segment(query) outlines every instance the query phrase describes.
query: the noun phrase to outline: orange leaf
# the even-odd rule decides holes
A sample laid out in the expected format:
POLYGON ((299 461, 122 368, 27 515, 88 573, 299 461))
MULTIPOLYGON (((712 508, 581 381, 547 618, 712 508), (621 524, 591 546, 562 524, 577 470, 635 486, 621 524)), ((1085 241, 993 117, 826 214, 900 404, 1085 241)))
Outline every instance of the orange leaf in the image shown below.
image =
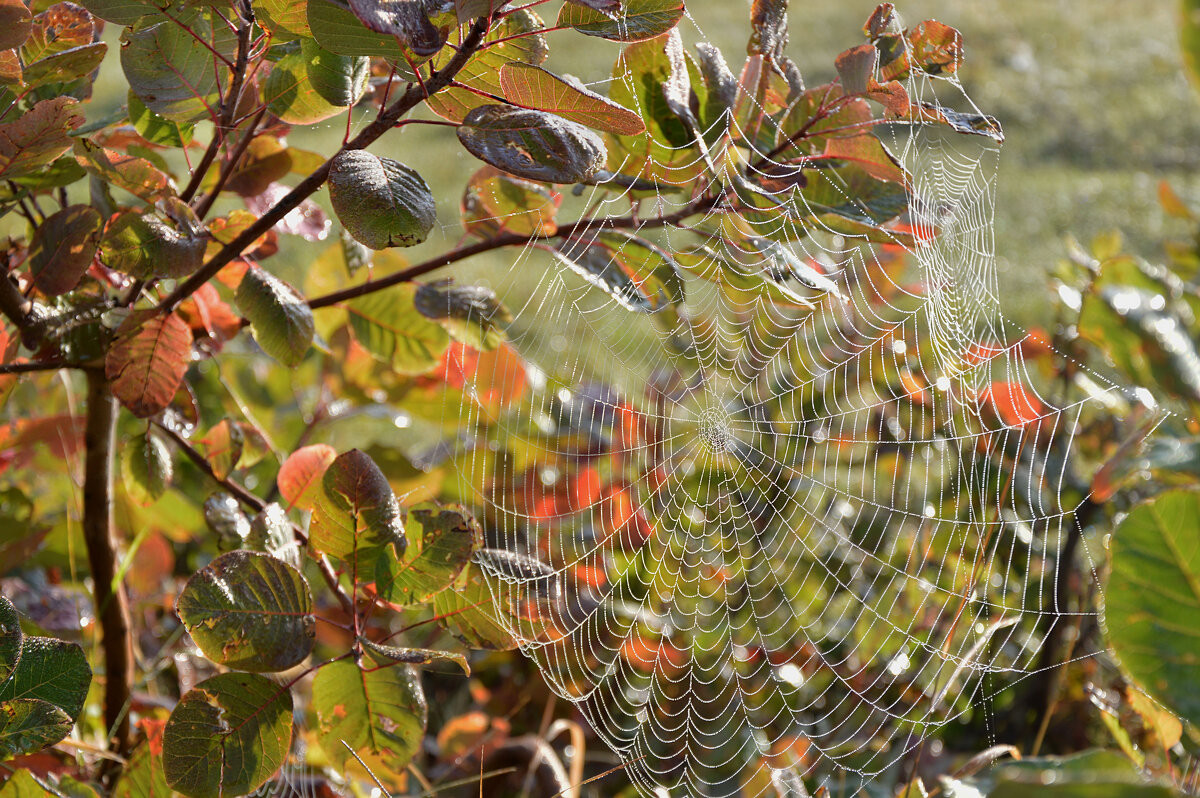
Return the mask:
POLYGON ((327 469, 337 456, 336 450, 327 444, 315 444, 298 449, 289 456, 283 464, 277 476, 277 485, 281 495, 288 502, 288 509, 295 507, 306 510, 313 508, 323 475, 327 469))
POLYGON ((144 418, 154 415, 167 407, 181 384, 189 363, 193 337, 187 323, 175 313, 163 314, 149 310, 132 313, 117 330, 116 337, 107 355, 105 364, 106 376, 111 382, 114 395, 137 417, 144 418))

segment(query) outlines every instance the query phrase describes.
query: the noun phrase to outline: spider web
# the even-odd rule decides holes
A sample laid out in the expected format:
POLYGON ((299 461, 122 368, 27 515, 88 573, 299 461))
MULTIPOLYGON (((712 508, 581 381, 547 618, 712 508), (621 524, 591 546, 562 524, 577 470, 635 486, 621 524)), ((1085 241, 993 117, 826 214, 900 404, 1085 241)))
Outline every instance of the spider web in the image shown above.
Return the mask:
MULTIPOLYGON (((791 185, 755 191, 755 209, 731 221, 725 209, 664 225, 648 221, 629 230, 670 255, 677 268, 657 282, 630 283, 618 273, 583 267, 597 244, 637 254, 639 243, 626 234, 594 229, 547 252, 531 245, 492 284, 512 312, 507 345, 521 357, 519 373, 492 371, 463 388, 461 489, 486 522, 491 550, 481 557, 501 619, 558 694, 575 704, 645 792, 663 795, 806 794, 801 778, 870 780, 891 769, 931 733, 984 707, 996 690, 1039 671, 1038 651, 1055 624, 1072 622, 1057 600, 1060 552, 1073 524, 1074 506, 1062 506, 1070 443, 1086 403, 1055 403, 1024 354, 1042 341, 1013 334, 1001 316, 992 227, 1000 136, 965 135, 929 121, 874 129, 907 175, 905 226, 875 242, 862 224, 835 224, 791 185), (496 405, 517 381, 529 386, 513 404, 496 405)), ((708 147, 654 142, 655 193, 592 186, 583 197, 592 218, 666 218, 725 182, 742 189, 708 147)), ((983 117, 955 78, 914 72, 904 83, 910 99, 983 117)), ((841 219, 872 213, 838 175, 811 172, 843 206, 841 219)), ((734 138, 762 142, 732 111, 700 134, 710 144, 728 128, 734 138)), ((762 145, 744 156, 761 175, 788 175, 762 145)), ((639 97, 630 75, 617 75, 610 87, 639 97)))

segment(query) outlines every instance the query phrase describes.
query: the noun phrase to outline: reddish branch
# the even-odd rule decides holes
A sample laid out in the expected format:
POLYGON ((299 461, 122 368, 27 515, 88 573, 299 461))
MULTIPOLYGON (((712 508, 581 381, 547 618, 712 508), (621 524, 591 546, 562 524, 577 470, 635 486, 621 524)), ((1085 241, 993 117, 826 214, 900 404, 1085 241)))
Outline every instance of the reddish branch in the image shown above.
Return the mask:
POLYGON ((300 183, 240 235, 224 247, 198 271, 181 283, 159 303, 158 309, 165 312, 173 309, 207 282, 302 202, 322 187, 328 178, 333 159, 342 152, 366 148, 394 126, 405 115, 432 94, 448 86, 456 75, 479 48, 488 29, 488 18, 480 18, 473 25, 456 53, 442 70, 435 72, 424 82, 424 86, 410 86, 404 94, 334 155, 300 183))
POLYGON ((117 576, 117 546, 112 519, 114 441, 118 407, 103 370, 87 370, 88 389, 85 434, 85 467, 82 526, 92 580, 96 615, 100 627, 105 669, 104 716, 112 750, 119 755, 127 755, 132 746, 129 709, 134 673, 134 663, 128 606, 123 587, 117 576))

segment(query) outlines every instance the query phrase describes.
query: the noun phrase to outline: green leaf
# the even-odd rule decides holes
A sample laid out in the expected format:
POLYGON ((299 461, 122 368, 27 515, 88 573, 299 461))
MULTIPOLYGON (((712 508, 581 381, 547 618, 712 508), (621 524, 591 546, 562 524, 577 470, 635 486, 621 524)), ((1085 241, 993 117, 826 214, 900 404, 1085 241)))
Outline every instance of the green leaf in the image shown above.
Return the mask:
POLYGON ((398 647, 377 643, 366 638, 359 638, 364 649, 369 651, 381 660, 399 664, 422 665, 428 665, 440 661, 450 661, 461 667, 465 675, 469 676, 471 671, 466 656, 461 653, 429 649, 419 649, 398 647))
POLYGON ((344 768, 351 755, 347 747, 360 755, 370 768, 380 767, 386 772, 402 772, 419 748, 426 726, 427 710, 426 701, 417 672, 410 667, 391 664, 385 659, 364 655, 361 666, 349 660, 339 660, 321 668, 313 680, 312 700, 318 719, 317 736, 324 751, 337 768, 344 768))
POLYGON ((22 642, 22 632, 20 626, 20 618, 15 608, 8 599, 0 594, 0 682, 7 680, 17 666, 20 657, 22 642))
POLYGON ((645 131, 645 124, 638 114, 583 86, 568 81, 538 66, 519 62, 509 62, 500 69, 500 81, 505 98, 517 105, 553 113, 597 130, 622 135, 635 135, 645 131))
POLYGON ((828 213, 857 222, 879 225, 894 219, 908 209, 908 192, 902 183, 879 180, 859 164, 849 163, 835 170, 817 169, 806 171, 807 184, 799 193, 802 201, 791 201, 797 216, 828 213))
POLYGON ((99 68, 107 52, 107 43, 96 42, 74 47, 41 59, 27 66, 24 71, 23 80, 26 90, 53 84, 66 84, 89 75, 99 68))
POLYGON ((160 437, 148 431, 144 434, 136 436, 123 445, 121 453, 121 476, 126 490, 134 501, 144 506, 152 505, 165 493, 173 479, 173 461, 168 447, 160 437))
POLYGON ((231 64, 236 58, 236 35, 224 22, 213 23, 209 17, 199 11, 185 12, 170 20, 163 20, 159 15, 142 18, 122 33, 120 53, 122 67, 130 87, 148 108, 164 118, 180 123, 192 123, 214 117, 231 78, 229 68, 215 57, 213 51, 219 53, 231 64), (212 49, 197 43, 196 37, 202 38, 212 49))
POLYGON ((1194 620, 1200 616, 1200 492, 1166 491, 1133 509, 1114 530, 1111 545, 1111 569, 1104 601, 1104 619, 1110 644, 1124 668, 1145 691, 1191 723, 1200 725, 1200 695, 1194 686, 1200 668, 1200 632, 1194 620))
POLYGON ((177 123, 160 116, 146 107, 133 91, 129 91, 127 102, 129 121, 141 136, 151 142, 162 146, 180 148, 186 146, 192 141, 194 126, 186 123, 177 123))
POLYGON ((127 191, 149 203, 153 203, 162 198, 175 196, 175 190, 171 178, 147 160, 102 147, 86 139, 79 139, 75 145, 76 158, 81 166, 107 183, 127 191))
POLYGON ((308 23, 308 3, 304 0, 253 0, 252 6, 255 11, 256 19, 263 28, 272 33, 274 42, 312 38, 313 32, 308 23))
POLYGON ((506 338, 502 325, 512 322, 511 314, 500 302, 492 290, 481 286, 466 286, 454 285, 450 279, 418 286, 414 299, 414 305, 420 313, 429 318, 439 321, 455 340, 463 342, 476 349, 487 351, 496 349, 506 338))
POLYGON ((493 650, 510 650, 517 648, 517 641, 498 619, 495 611, 492 590, 487 581, 497 579, 480 568, 473 565, 464 569, 451 589, 441 591, 434 596, 434 608, 441 626, 469 647, 493 650))
POLYGON ((203 681, 182 697, 169 718, 163 735, 163 767, 167 782, 175 790, 191 798, 218 798, 250 793, 267 781, 283 764, 291 747, 293 702, 288 689, 260 675, 241 673, 225 673, 203 681))
POLYGON ((332 161, 329 177, 329 189, 332 206, 347 232, 362 244, 376 250, 394 246, 412 246, 424 241, 436 222, 436 205, 429 187, 417 172, 397 161, 376 156, 361 150, 341 151, 332 161))
POLYGON ((153 14, 161 16, 158 6, 150 0, 81 0, 81 4, 97 17, 106 21, 122 26, 132 26, 142 17, 153 14))
POLYGON ((286 55, 271 66, 271 71, 262 85, 262 97, 269 110, 285 122, 297 125, 310 125, 345 112, 345 107, 330 102, 316 90, 310 80, 309 61, 302 49, 286 55))
POLYGON ((346 7, 330 0, 309 0, 307 4, 307 20, 313 36, 321 46, 333 52, 349 56, 383 57, 391 61, 403 63, 405 59, 405 52, 394 37, 378 33, 369 29, 346 7))
POLYGON ((557 19, 557 25, 571 27, 587 35, 622 42, 638 42, 654 38, 673 29, 682 18, 685 10, 683 0, 624 0, 619 11, 612 15, 576 4, 564 4, 557 19))
POLYGON ((106 356, 105 369, 114 393, 124 406, 140 419, 152 416, 167 407, 181 384, 190 360, 192 337, 190 328, 176 313, 160 314, 153 310, 134 311, 121 325, 106 356))
POLYGON ((163 721, 143 721, 143 726, 147 732, 147 738, 135 747, 121 771, 118 779, 112 790, 112 798, 170 798, 171 792, 166 780, 162 763, 162 739, 163 721))
POLYGON ((593 242, 571 241, 560 245, 553 253, 558 261, 610 296, 623 308, 637 312, 652 313, 680 303, 683 298, 683 283, 672 259, 659 248, 638 237, 608 232, 593 242))
POLYGON ((318 551, 345 560, 355 558, 360 550, 367 551, 390 545, 403 553, 406 543, 400 509, 391 487, 383 473, 371 458, 362 451, 355 449, 339 455, 322 476, 322 492, 313 514, 310 533, 310 545, 318 551))
POLYGON ((239 285, 236 296, 238 307, 250 322, 254 337, 264 351, 285 365, 292 367, 299 365, 311 346, 314 334, 314 324, 312 312, 307 303, 294 288, 260 267, 247 270, 239 285))
POLYGON ((311 650, 315 636, 315 621, 312 598, 308 583, 300 572, 270 555, 248 551, 234 551, 222 555, 192 576, 177 600, 176 611, 195 642, 210 660, 230 668, 258 672, 271 672, 285 670, 303 661, 311 650))
POLYGON ((985 794, 990 798, 1175 798, 1178 794, 1164 783, 1155 783, 1144 776, 1122 755, 1113 751, 1092 750, 1065 757, 1046 757, 1004 763, 989 770, 985 778, 994 785, 985 794))
POLYGON ((485 166, 476 172, 468 182, 461 204, 463 221, 468 231, 483 238, 489 238, 504 230, 522 236, 540 235, 548 238, 557 231, 556 214, 562 202, 562 196, 543 184, 517 178, 491 166, 485 166))
POLYGON ((0 4, 0 51, 18 47, 29 37, 33 22, 33 17, 27 5, 21 0, 3 0, 0 4))
POLYGON ((245 542, 250 533, 250 522, 242 511, 240 505, 235 497, 225 491, 216 491, 204 501, 203 513, 206 524, 218 537, 218 550, 225 551, 244 548, 245 542))
POLYGON ((101 239, 102 221, 100 214, 90 206, 72 205, 51 215, 35 230, 29 249, 29 262, 36 287, 46 295, 55 296, 67 293, 76 287, 91 264, 101 239))
POLYGON ((367 90, 370 76, 370 60, 366 57, 347 56, 334 53, 323 48, 314 41, 302 41, 301 53, 305 60, 309 83, 322 98, 333 105, 343 107, 353 106, 361 100, 367 90))
POLYGON ((91 682, 92 674, 83 650, 78 644, 47 637, 26 636, 23 641, 20 658, 12 675, 0 688, 0 702, 15 699, 37 699, 48 702, 59 708, 73 721, 79 717, 91 682))
POLYGON ((417 286, 409 283, 394 288, 365 295, 345 303, 351 327, 357 340, 376 358, 391 365, 397 371, 407 374, 420 374, 435 366, 450 343, 449 333, 439 324, 425 317, 414 305, 417 286))
POLYGON ((431 503, 423 503, 408 509, 405 527, 405 535, 408 545, 403 558, 398 558, 390 550, 377 562, 375 580, 378 593, 392 603, 413 604, 427 601, 430 597, 450 586, 482 546, 483 540, 482 530, 473 517, 464 509, 456 507, 444 507, 431 503))
POLYGON ((555 183, 588 182, 604 165, 608 154, 603 141, 594 133, 579 124, 549 113, 501 105, 483 105, 472 110, 457 131, 459 139, 465 148, 478 158, 511 174, 531 180, 555 183))
POLYGON ((33 698, 0 701, 0 761, 19 755, 38 751, 62 740, 70 733, 74 721, 61 708, 47 701, 33 698))
POLYGON ((84 117, 77 109, 78 103, 75 99, 67 97, 41 100, 14 122, 0 124, 0 178, 10 179, 36 172, 55 160, 73 146, 71 132, 82 124, 84 117))
POLYGON ((156 277, 179 278, 192 274, 202 265, 207 243, 205 239, 192 233, 184 226, 182 230, 169 219, 156 211, 150 210, 143 212, 131 210, 122 212, 109 222, 100 246, 100 257, 107 267, 141 279, 151 279, 156 277))

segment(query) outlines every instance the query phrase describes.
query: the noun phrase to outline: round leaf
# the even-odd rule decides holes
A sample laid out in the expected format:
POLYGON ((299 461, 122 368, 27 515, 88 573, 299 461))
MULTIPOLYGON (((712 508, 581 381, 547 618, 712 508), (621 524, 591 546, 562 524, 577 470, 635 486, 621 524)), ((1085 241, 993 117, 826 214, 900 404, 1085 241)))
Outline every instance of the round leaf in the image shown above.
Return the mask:
POLYGON ((337 216, 351 236, 368 247, 378 250, 394 246, 410 246, 424 242, 436 221, 436 207, 432 192, 419 174, 397 161, 378 157, 361 150, 342 151, 334 158, 329 175, 330 198, 337 216))
POLYGON ((550 113, 501 105, 483 105, 471 111, 457 131, 460 141, 467 150, 485 162, 517 176, 532 180, 556 183, 575 183, 590 180, 604 165, 608 155, 603 142, 595 133, 576 123, 550 113))
POLYGON ((312 124, 332 117, 343 112, 346 108, 330 102, 317 91, 310 81, 309 64, 304 52, 299 50, 288 54, 273 64, 270 72, 263 84, 262 91, 263 100, 271 112, 289 124, 312 124))
POLYGON ((180 123, 192 123, 207 119, 218 106, 223 92, 230 82, 230 70, 213 56, 214 49, 230 63, 235 61, 236 38, 232 29, 221 21, 214 25, 206 15, 193 11, 167 21, 159 14, 143 17, 122 33, 121 64, 130 87, 148 108, 166 119, 180 123), (212 47, 198 46, 197 39, 208 43, 212 47))
POLYGON ((150 279, 155 277, 178 278, 186 276, 198 270, 202 263, 206 247, 204 239, 176 229, 166 218, 152 211, 140 212, 131 210, 123 212, 110 221, 100 246, 100 257, 106 266, 141 279, 150 279))
POLYGON ((1111 570, 1104 602, 1104 618, 1109 640, 1124 669, 1152 696, 1193 724, 1200 725, 1200 693, 1194 688, 1200 662, 1200 633, 1195 620, 1200 617, 1200 492, 1169 491, 1133 509, 1113 532, 1111 548, 1111 570))
POLYGON ((347 745, 370 765, 377 763, 386 771, 401 772, 417 751, 425 729, 427 713, 426 701, 417 673, 410 667, 390 664, 387 660, 364 657, 362 667, 349 660, 341 660, 325 666, 317 673, 313 683, 313 705, 319 719, 318 736, 325 752, 338 767, 344 767, 351 755, 347 745))
POLYGON ((8 599, 0 594, 0 682, 7 680, 18 664, 22 642, 22 634, 19 623, 20 618, 16 610, 8 599))
POLYGON ((315 328, 311 310, 297 291, 289 285, 263 269, 254 268, 247 270, 238 287, 236 298, 239 307, 249 320, 255 338, 264 351, 285 365, 295 367, 301 362, 311 346, 315 328))
POLYGON ((92 674, 85 654, 78 644, 47 637, 26 637, 23 642, 19 661, 9 680, 0 685, 0 700, 23 699, 37 699, 48 702, 61 709, 73 720, 77 718, 82 709, 91 681, 92 674))
POLYGON ((131 498, 139 504, 146 506, 154 503, 163 495, 173 479, 173 462, 168 447, 158 436, 147 433, 135 437, 124 446, 121 453, 121 471, 123 483, 131 498))
POLYGON ((376 463, 365 452, 355 449, 339 455, 322 476, 322 492, 312 519, 310 543, 316 550, 344 560, 357 556, 359 550, 376 548, 390 544, 403 551, 406 544, 399 506, 388 481, 376 463))
POLYGON ((192 576, 177 601, 176 610, 193 639, 208 658, 227 667, 251 671, 281 671, 300 663, 310 652, 315 634, 315 619, 309 586, 300 572, 270 555, 246 551, 233 551, 221 556, 192 576))
POLYGON ((5 760, 20 754, 36 752, 65 738, 71 731, 73 720, 60 708, 46 701, 37 699, 15 699, 0 702, 0 760, 5 760))
POLYGON ((29 36, 32 28, 33 17, 27 5, 21 0, 3 0, 0 4, 0 50, 6 50, 20 46, 29 36))
POLYGON ((313 41, 302 41, 301 53, 305 60, 308 79, 313 89, 326 101, 334 106, 345 107, 352 106, 360 101, 368 88, 370 60, 365 57, 345 56, 328 51, 313 41))
POLYGON ((293 701, 288 689, 260 675, 241 673, 225 673, 202 682, 182 697, 169 718, 163 736, 163 769, 170 788, 193 798, 216 798, 250 793, 268 780, 283 764, 291 746, 293 701))

